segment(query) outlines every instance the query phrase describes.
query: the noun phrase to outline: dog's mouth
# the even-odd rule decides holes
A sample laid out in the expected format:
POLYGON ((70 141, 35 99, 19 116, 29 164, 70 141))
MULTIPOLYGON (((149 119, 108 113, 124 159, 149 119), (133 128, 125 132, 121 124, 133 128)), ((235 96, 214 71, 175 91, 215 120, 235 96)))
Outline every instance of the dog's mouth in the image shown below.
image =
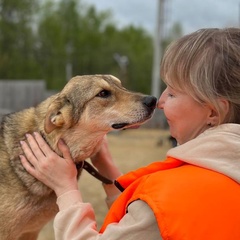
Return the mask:
POLYGON ((150 115, 150 116, 142 121, 135 122, 129 123, 125 122, 121 123, 118 123, 112 124, 112 128, 117 130, 124 129, 134 129, 139 128, 139 127, 150 119, 152 115, 150 115))
POLYGON ((112 127, 114 129, 121 129, 129 125, 128 123, 115 123, 117 124, 113 124, 112 127))
POLYGON ((112 128, 117 130, 124 129, 135 129, 140 127, 145 121, 140 123, 139 122, 137 123, 130 123, 132 124, 128 123, 120 123, 114 124, 113 123, 112 128))

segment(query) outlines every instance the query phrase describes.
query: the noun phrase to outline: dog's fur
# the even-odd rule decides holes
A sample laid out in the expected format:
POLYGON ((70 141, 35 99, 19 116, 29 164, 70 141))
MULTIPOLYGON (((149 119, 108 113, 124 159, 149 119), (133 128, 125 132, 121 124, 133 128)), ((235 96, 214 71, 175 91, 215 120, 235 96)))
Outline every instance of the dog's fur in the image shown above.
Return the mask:
POLYGON ((33 240, 37 239, 38 234, 41 229, 48 221, 54 217, 57 212, 56 197, 53 191, 27 173, 21 164, 19 157, 22 152, 19 142, 25 139, 25 134, 36 131, 40 132, 52 149, 60 154, 57 145, 58 139, 63 138, 69 147, 73 158, 76 163, 84 160, 93 155, 98 151, 104 136, 110 131, 116 129, 122 129, 141 124, 150 119, 154 111, 156 104, 156 98, 138 93, 131 92, 122 87, 119 79, 109 75, 89 75, 74 77, 69 81, 61 92, 48 98, 37 106, 7 115, 2 119, 0 134, 0 240, 33 240))

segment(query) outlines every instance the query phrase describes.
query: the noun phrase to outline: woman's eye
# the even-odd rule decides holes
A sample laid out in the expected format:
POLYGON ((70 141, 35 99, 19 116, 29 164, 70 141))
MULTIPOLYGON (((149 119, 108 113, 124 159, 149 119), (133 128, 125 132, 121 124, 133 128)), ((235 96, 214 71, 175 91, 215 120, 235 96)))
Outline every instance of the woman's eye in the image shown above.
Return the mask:
POLYGON ((97 97, 106 98, 110 96, 111 94, 111 92, 107 90, 103 90, 96 95, 97 97))

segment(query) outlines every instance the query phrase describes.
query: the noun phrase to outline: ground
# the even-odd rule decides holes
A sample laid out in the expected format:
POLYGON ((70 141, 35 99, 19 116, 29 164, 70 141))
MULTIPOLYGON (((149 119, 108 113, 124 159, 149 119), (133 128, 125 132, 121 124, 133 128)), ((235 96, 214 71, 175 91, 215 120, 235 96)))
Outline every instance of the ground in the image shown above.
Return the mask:
MULTIPOLYGON (((166 151, 171 147, 171 143, 168 140, 169 135, 168 131, 156 129, 151 129, 139 128, 141 129, 127 130, 123 131, 109 134, 108 136, 109 146, 114 160, 124 174, 125 173, 136 168, 150 164, 151 162, 164 159, 166 151)), ((99 227, 100 227, 107 212, 107 208, 104 201, 105 195, 100 182, 84 171, 81 176, 79 182, 79 186, 83 196, 85 202, 89 202, 92 204, 96 214, 96 219, 99 227)), ((52 221, 43 229, 38 239, 39 240, 54 240, 52 225, 52 221)))

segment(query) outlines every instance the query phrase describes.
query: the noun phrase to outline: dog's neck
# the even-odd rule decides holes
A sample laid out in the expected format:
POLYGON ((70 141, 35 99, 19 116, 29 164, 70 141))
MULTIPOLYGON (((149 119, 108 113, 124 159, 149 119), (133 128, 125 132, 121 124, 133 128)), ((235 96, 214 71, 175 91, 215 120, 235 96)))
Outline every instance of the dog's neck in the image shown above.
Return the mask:
POLYGON ((52 133, 51 132, 51 137, 49 136, 45 133, 41 133, 43 137, 45 140, 49 145, 57 154, 61 156, 62 154, 58 148, 57 144, 60 138, 62 138, 68 146, 70 150, 71 155, 73 159, 76 163, 84 160, 92 156, 98 152, 101 146, 103 139, 106 134, 107 133, 102 131, 97 132, 97 131, 93 132, 89 132, 84 129, 74 129, 67 131, 67 134, 62 133, 62 134, 58 132, 58 134, 52 133))

